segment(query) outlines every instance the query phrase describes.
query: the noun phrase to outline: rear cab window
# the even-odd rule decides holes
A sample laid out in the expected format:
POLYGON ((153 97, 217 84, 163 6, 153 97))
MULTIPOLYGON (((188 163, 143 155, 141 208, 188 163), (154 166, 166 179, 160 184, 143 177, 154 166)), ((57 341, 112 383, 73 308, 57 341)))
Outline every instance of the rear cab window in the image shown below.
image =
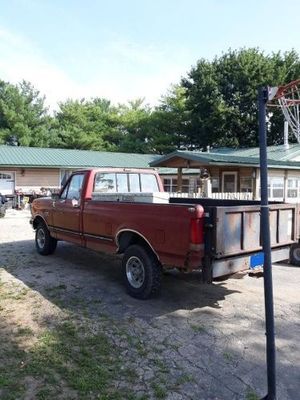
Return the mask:
POLYGON ((128 174, 122 173, 118 173, 116 174, 117 188, 117 192, 121 193, 125 193, 129 192, 128 181, 128 174))
POLYGON ((100 193, 112 193, 116 192, 116 177, 114 173, 97 173, 95 176, 94 187, 93 191, 100 193))
POLYGON ((156 175, 149 173, 129 173, 119 172, 115 173, 97 172, 95 176, 93 192, 102 193, 127 193, 154 192, 158 192, 159 188, 157 180, 156 175))

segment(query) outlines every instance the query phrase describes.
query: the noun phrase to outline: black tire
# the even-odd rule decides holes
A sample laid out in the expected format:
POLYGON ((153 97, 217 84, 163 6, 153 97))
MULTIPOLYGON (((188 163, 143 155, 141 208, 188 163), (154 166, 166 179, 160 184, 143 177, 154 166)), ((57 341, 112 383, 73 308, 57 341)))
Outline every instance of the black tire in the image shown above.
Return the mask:
POLYGON ((297 266, 300 266, 300 243, 294 243, 290 248, 290 263, 297 266))
POLYGON ((57 240, 54 238, 50 236, 50 233, 47 227, 44 222, 39 222, 36 229, 35 240, 37 252, 42 255, 47 255, 51 254, 55 251, 57 244, 57 240))
POLYGON ((122 273, 128 293, 133 297, 140 299, 146 299, 153 296, 159 292, 161 287, 161 283, 162 269, 160 264, 154 254, 146 248, 139 245, 132 245, 125 251, 122 262, 122 273))
POLYGON ((5 205, 1 206, 0 204, 0 218, 3 218, 4 217, 6 213, 6 209, 5 205))

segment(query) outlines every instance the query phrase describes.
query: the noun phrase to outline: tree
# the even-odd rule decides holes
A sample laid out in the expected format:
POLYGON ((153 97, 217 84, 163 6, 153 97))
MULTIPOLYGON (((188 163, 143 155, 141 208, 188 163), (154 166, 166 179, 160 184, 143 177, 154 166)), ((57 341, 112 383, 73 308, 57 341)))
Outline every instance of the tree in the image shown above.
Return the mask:
POLYGON ((49 140, 49 127, 51 119, 47 114, 47 110, 44 104, 44 97, 41 97, 38 91, 34 89, 32 85, 25 81, 17 85, 13 85, 4 81, 0 81, 0 143, 10 143, 13 136, 17 143, 24 146, 34 146, 47 147, 49 140))
POLYGON ((152 151, 153 152, 161 154, 167 153, 179 149, 186 149, 188 144, 187 141, 188 132, 187 130, 190 119, 190 113, 186 106, 186 92, 185 88, 179 85, 172 85, 166 95, 162 97, 160 105, 153 111, 151 118, 151 135, 149 139, 149 145, 152 151))
POLYGON ((60 109, 55 115, 55 121, 52 129, 53 133, 53 140, 50 145, 58 147, 78 149, 93 150, 116 150, 118 145, 117 114, 115 108, 111 106, 110 101, 105 99, 97 98, 90 100, 69 100, 59 104, 60 109))
MULTIPOLYGON (((190 71, 187 78, 182 80, 182 85, 186 92, 186 107, 191 117, 188 131, 188 145, 190 149, 199 149, 204 148, 208 145, 217 146, 258 146, 258 128, 257 91, 258 87, 267 85, 276 86, 290 81, 300 76, 300 66, 299 57, 295 51, 266 55, 257 49, 243 49, 236 51, 230 50, 219 58, 215 58, 212 62, 202 59, 190 71)), ((279 110, 274 109, 269 113, 268 136, 268 144, 275 144, 282 141, 283 117, 279 110)))
POLYGON ((149 138, 152 134, 151 129, 151 110, 149 106, 143 104, 145 99, 139 98, 128 102, 128 104, 119 104, 118 113, 118 117, 119 125, 118 125, 120 136, 119 151, 138 153, 147 153, 151 152, 149 145, 149 138))

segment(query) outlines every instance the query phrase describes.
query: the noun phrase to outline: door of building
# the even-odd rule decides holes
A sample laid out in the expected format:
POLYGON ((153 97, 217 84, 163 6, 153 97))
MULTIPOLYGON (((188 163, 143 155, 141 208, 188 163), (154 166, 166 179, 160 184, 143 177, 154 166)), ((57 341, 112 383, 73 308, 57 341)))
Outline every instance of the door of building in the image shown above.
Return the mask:
POLYGON ((0 171, 0 193, 3 195, 12 195, 14 192, 15 182, 14 177, 14 173, 12 172, 4 171, 0 171))
POLYGON ((225 171, 227 172, 222 172, 222 192, 228 193, 228 192, 232 193, 237 192, 237 172, 225 171))

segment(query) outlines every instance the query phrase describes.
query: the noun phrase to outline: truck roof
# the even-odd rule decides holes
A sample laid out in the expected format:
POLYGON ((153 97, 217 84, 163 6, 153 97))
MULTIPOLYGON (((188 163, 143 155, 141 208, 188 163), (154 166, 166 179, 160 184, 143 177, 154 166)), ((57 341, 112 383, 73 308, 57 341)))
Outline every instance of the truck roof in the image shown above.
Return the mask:
POLYGON ((100 167, 102 168, 98 168, 80 169, 72 171, 74 172, 88 172, 92 171, 99 172, 125 172, 129 173, 131 172, 146 173, 150 173, 157 172, 157 169, 153 168, 130 168, 112 167, 100 167))

